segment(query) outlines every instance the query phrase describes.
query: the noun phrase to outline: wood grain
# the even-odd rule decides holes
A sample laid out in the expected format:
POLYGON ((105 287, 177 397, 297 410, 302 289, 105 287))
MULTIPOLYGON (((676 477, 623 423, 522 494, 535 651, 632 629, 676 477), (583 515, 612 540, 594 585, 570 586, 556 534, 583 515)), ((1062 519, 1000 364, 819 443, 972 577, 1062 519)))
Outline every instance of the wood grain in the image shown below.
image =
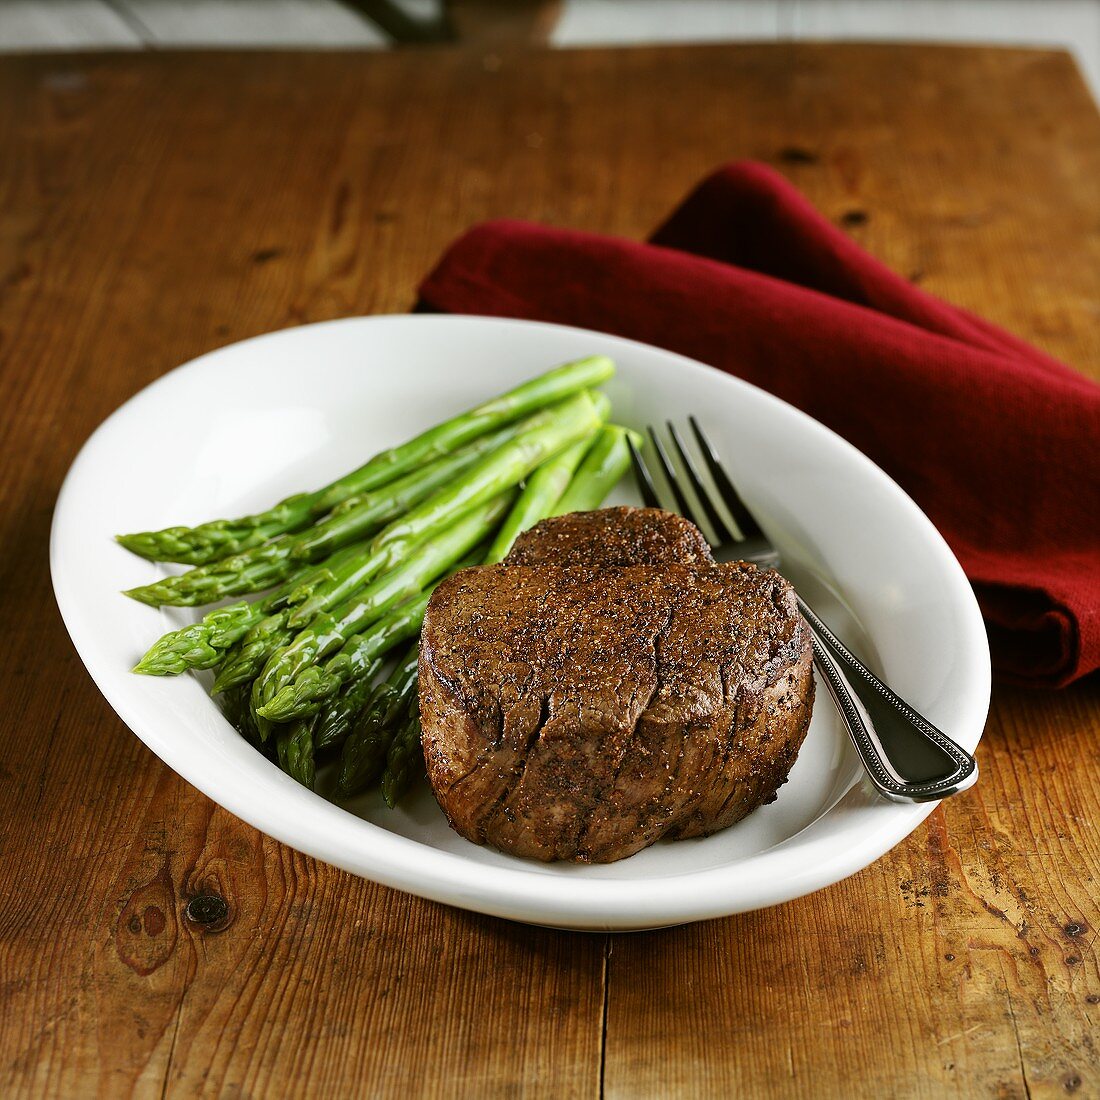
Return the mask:
POLYGON ((125 398, 178 363, 232 340, 307 320, 408 308, 419 278, 454 234, 486 216, 519 216, 640 237, 702 173, 728 157, 750 156, 774 162, 824 210, 885 261, 934 292, 975 310, 1100 376, 1100 118, 1065 54, 1020 51, 790 45, 510 54, 427 50, 398 55, 158 55, 14 59, 0 61, 0 400, 4 475, 0 480, 0 673, 3 677, 0 843, 0 1092, 6 1096, 138 1095, 651 1096, 1051 1096, 1100 1094, 1097 868, 1100 864, 1100 685, 1094 680, 1057 695, 998 689, 980 756, 983 780, 881 861, 843 884, 775 910, 663 932, 610 938, 531 929, 455 911, 356 880, 261 837, 169 773, 115 718, 79 665, 53 606, 46 561, 50 510, 65 469, 92 428, 125 398), (229 900, 229 920, 207 928, 185 916, 188 899, 206 892, 229 900))

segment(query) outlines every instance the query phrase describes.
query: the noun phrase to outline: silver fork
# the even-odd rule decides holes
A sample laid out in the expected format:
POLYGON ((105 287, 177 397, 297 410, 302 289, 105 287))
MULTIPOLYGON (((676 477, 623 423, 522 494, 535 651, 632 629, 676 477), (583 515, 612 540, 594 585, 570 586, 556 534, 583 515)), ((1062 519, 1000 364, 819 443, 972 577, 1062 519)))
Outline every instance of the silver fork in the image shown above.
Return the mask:
MULTIPOLYGON (((924 802, 938 800, 968 788, 977 780, 978 770, 974 758, 912 708, 864 666, 800 597, 797 604, 810 629, 815 660, 873 784, 882 795, 896 802, 924 802)), ((708 525, 718 540, 714 547, 717 560, 744 560, 765 568, 781 569, 780 554, 744 503, 695 417, 688 420, 716 490, 739 530, 732 530, 721 514, 695 463, 672 422, 667 423, 669 435, 708 525)), ((652 446, 671 494, 662 498, 636 446, 630 441, 635 477, 646 505, 676 511, 704 528, 657 433, 649 427, 652 446)))

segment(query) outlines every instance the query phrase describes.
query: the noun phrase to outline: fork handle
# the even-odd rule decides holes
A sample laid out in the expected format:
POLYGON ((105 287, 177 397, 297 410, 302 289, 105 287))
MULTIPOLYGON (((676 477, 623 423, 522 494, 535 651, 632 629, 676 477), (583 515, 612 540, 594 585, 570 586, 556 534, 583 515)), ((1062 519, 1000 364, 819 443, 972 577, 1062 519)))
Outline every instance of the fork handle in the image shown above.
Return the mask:
POLYGON ((869 671, 844 645, 799 596, 799 608, 811 631, 815 659, 876 790, 891 800, 905 803, 935 801, 966 789, 976 781, 978 773, 976 759, 919 714, 869 671))

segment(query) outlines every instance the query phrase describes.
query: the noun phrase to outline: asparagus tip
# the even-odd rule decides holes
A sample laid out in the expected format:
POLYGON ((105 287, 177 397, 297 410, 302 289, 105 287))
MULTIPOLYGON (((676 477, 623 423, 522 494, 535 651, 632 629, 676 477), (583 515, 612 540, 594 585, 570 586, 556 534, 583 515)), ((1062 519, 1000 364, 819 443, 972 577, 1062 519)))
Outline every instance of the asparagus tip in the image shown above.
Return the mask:
POLYGON ((160 606, 160 600, 154 592, 155 585, 148 585, 146 586, 140 586, 127 590, 122 590, 121 594, 149 606, 156 608, 160 606))
POLYGON ((153 541, 144 533, 114 535, 115 541, 129 551, 147 560, 158 560, 157 548, 153 541))

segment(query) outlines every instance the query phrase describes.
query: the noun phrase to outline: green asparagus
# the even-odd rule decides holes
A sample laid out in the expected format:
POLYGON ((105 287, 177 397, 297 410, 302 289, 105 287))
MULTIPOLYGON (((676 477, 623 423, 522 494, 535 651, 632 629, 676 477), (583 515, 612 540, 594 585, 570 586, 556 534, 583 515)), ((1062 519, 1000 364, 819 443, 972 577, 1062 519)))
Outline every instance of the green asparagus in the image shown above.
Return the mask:
POLYGON ((287 498, 267 511, 233 520, 215 520, 193 527, 175 526, 159 530, 118 535, 115 540, 135 554, 153 561, 167 561, 193 565, 205 564, 262 544, 279 535, 298 530, 308 525, 313 515, 311 494, 298 494, 287 498))
POLYGON ((314 730, 315 748, 317 752, 341 745, 345 739, 352 724, 369 704, 378 689, 374 682, 375 671, 373 665, 370 672, 351 681, 340 694, 326 701, 326 705, 317 715, 314 730))
POLYGON ((423 591, 424 587, 446 572, 494 529, 504 516, 515 497, 515 490, 510 489, 488 501, 469 508, 433 539, 416 547, 398 566, 380 577, 331 613, 319 612, 290 644, 272 655, 258 678, 258 689, 252 697, 260 703, 254 708, 257 714, 270 720, 276 716, 267 709, 277 695, 308 667, 340 647, 353 635, 363 631, 397 605, 423 591))
POLYGON ((259 747, 260 740, 249 710, 247 689, 238 688, 222 696, 221 705, 222 713, 234 728, 247 740, 255 746, 259 747))
POLYGON ((295 494, 263 512, 230 520, 215 520, 192 527, 177 526, 164 529, 117 536, 118 541, 130 551, 148 559, 203 565, 259 545, 282 534, 299 531, 353 495, 373 490, 537 409, 555 403, 580 390, 598 386, 612 375, 615 367, 607 357, 597 356, 560 366, 431 429, 400 446, 379 453, 361 467, 316 492, 295 494))
MULTIPOLYGON (((428 497, 430 493, 443 488, 464 474, 480 459, 520 436, 532 431, 550 426, 558 414, 556 406, 541 410, 501 431, 480 439, 456 452, 374 492, 363 494, 344 502, 328 518, 294 537, 290 553, 293 559, 314 560, 338 546, 373 533, 428 497)), ((592 397, 599 408, 597 397, 606 401, 602 394, 592 397)))
POLYGON ((385 766, 388 750, 396 725, 414 704, 417 672, 418 648, 414 646, 411 654, 397 665, 388 680, 373 697, 369 705, 355 721, 342 748, 335 795, 341 799, 359 794, 380 776, 385 766))
POLYGON ((273 654, 291 643, 297 633, 321 614, 355 597, 365 586, 363 578, 375 574, 380 555, 373 556, 366 550, 360 549, 354 554, 344 554, 333 568, 327 570, 320 583, 304 583, 296 589, 282 590, 270 599, 265 606, 274 608, 267 616, 256 622, 226 656, 215 682, 214 691, 219 692, 257 677, 273 654), (311 614, 302 614, 297 607, 284 605, 301 600, 311 614))
MULTIPOLYGON (((271 720, 283 722, 316 712, 348 682, 361 678, 365 669, 396 644, 418 635, 429 598, 436 585, 432 583, 418 595, 404 603, 363 632, 352 635, 338 652, 323 664, 310 664, 263 707, 263 714, 271 720)), ((475 554, 459 562, 453 571, 476 564, 482 560, 483 554, 475 554)))
POLYGON ((229 650, 264 619, 272 607, 279 603, 289 591, 312 591, 321 580, 327 579, 346 562, 362 555, 362 546, 356 545, 337 552, 321 564, 302 571, 265 600, 253 603, 240 602, 209 612, 197 622, 167 633, 156 642, 134 668, 135 672, 151 675, 177 675, 189 669, 209 669, 221 663, 229 650))
POLYGON ((376 576, 380 564, 390 555, 372 553, 368 544, 357 543, 333 555, 324 564, 304 573, 299 581, 292 581, 267 598, 262 605, 267 614, 254 620, 231 652, 227 653, 214 685, 215 693, 256 678, 273 654, 291 642, 297 632, 315 616, 351 598, 365 586, 365 578, 376 576), (299 614, 295 604, 304 604, 311 613, 308 617, 299 614))
POLYGON ((315 787, 315 757, 312 733, 313 725, 312 719, 303 719, 288 724, 279 728, 275 741, 278 767, 311 791, 315 787))
POLYGON ((278 727, 277 724, 259 714, 258 709, 262 702, 259 696, 259 679, 253 679, 249 686, 249 711, 261 741, 266 743, 278 727))
POLYGON ((547 422, 520 434, 483 458, 449 486, 437 492, 382 530, 371 543, 370 553, 304 599, 297 593, 291 594, 289 602, 295 605, 289 620, 291 626, 303 626, 347 594, 399 565, 416 548, 451 523, 456 515, 492 499, 516 485, 543 461, 593 432, 601 423, 598 406, 588 392, 581 392, 555 406, 555 413, 547 422))
POLYGON ((209 612, 202 620, 166 634, 155 643, 134 667, 133 671, 142 674, 163 676, 180 674, 189 669, 208 669, 221 662, 227 650, 264 616, 259 605, 242 602, 209 612))
POLYGON ((324 514, 348 496, 377 487, 495 428, 512 422, 539 408, 554 404, 579 391, 597 387, 614 375, 614 363, 605 356, 591 356, 556 367, 501 395, 492 399, 429 430, 400 446, 380 453, 363 467, 322 493, 314 508, 314 515, 324 514))
POLYGON ((262 669, 270 655, 289 643, 294 638, 294 631, 286 625, 287 613, 285 608, 265 616, 255 623, 241 639, 226 653, 216 676, 213 688, 215 694, 249 683, 262 669))
POLYGON ((498 494, 503 488, 517 484, 548 458, 590 434, 602 424, 598 406, 588 392, 581 392, 555 406, 557 414, 547 425, 522 434, 510 443, 482 459, 466 476, 430 498, 385 529, 375 540, 375 547, 402 546, 424 526, 439 522, 443 518, 498 494))
POLYGON ((539 466, 527 480, 522 493, 500 529, 486 557, 486 564, 499 562, 507 555, 517 537, 549 514, 569 485, 576 469, 592 444, 591 437, 574 444, 539 466))
POLYGON ((546 423, 521 434, 475 463, 466 474, 384 529, 365 552, 359 543, 342 549, 325 562, 291 579, 259 604, 240 603, 212 612, 199 622, 168 634, 154 645, 134 670, 153 675, 176 675, 190 668, 209 668, 221 663, 227 650, 257 626, 262 646, 245 644, 245 662, 236 665, 232 676, 221 677, 221 688, 240 682, 254 674, 253 667, 272 653, 288 627, 301 628, 316 616, 346 599, 385 570, 396 565, 420 543, 450 522, 457 512, 489 498, 522 479, 542 461, 584 437, 599 423, 600 409, 588 394, 582 392, 556 406, 556 412, 546 423), (285 619, 274 613, 289 603, 295 605, 285 619))
POLYGON ((562 515, 570 512, 591 510, 599 507, 609 492, 616 486, 630 466, 631 459, 627 441, 628 435, 639 448, 644 442, 639 434, 617 425, 607 425, 601 429, 570 484, 552 511, 551 515, 562 515))
POLYGON ((369 536, 472 466, 476 461, 515 435, 537 418, 550 416, 546 411, 510 427, 481 438, 454 452, 375 491, 347 500, 338 513, 302 533, 284 535, 270 542, 129 591, 124 594, 153 606, 197 606, 233 596, 257 592, 287 580, 309 562, 315 562, 352 542, 369 536))
MULTIPOLYGON (((371 628, 350 638, 326 666, 326 671, 339 676, 340 694, 323 698, 313 729, 313 744, 318 752, 342 744, 354 719, 360 715, 375 691, 374 678, 381 655, 399 640, 419 634, 423 612, 436 585, 432 584, 419 596, 400 606, 371 628), (369 658, 370 653, 378 653, 379 657, 369 658), (362 668, 364 656, 369 662, 362 668)), ((455 566, 454 572, 481 561, 482 555, 475 550, 455 566)), ((310 669, 305 669, 304 676, 310 676, 310 669)))
POLYGON ((218 601, 227 597, 257 592, 289 579, 296 572, 303 571, 305 563, 290 557, 295 537, 287 534, 262 546, 255 547, 210 564, 196 567, 182 574, 168 576, 150 584, 126 590, 125 595, 151 606, 197 606, 218 601))
POLYGON ((416 777, 424 772, 424 760, 421 739, 422 731, 417 707, 413 705, 390 744, 381 781, 382 794, 387 806, 392 810, 416 777))
POLYGON ((376 491, 344 502, 353 506, 302 533, 283 535, 273 541, 124 593, 151 606, 196 606, 259 591, 283 582, 312 563, 351 543, 371 535, 471 467, 477 460, 514 436, 533 419, 550 414, 536 414, 519 424, 483 437, 376 491))

